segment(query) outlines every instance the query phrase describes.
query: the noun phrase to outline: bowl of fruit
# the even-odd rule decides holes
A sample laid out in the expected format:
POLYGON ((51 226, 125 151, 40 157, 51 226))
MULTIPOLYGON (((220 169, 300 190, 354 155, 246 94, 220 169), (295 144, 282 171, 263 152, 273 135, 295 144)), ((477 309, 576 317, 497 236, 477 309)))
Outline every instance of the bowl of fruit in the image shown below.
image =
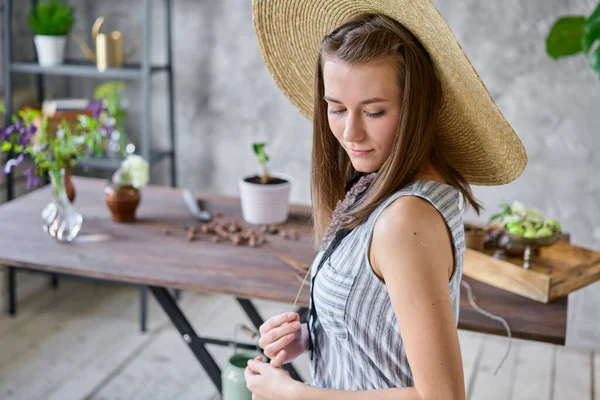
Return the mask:
POLYGON ((505 202, 500 203, 502 211, 490 218, 490 222, 495 221, 499 221, 503 226, 507 240, 506 246, 514 248, 524 248, 524 268, 530 268, 531 252, 535 249, 552 245, 560 239, 562 234, 560 223, 554 219, 546 219, 539 213, 538 209, 526 207, 523 203, 516 201, 510 205, 505 202))

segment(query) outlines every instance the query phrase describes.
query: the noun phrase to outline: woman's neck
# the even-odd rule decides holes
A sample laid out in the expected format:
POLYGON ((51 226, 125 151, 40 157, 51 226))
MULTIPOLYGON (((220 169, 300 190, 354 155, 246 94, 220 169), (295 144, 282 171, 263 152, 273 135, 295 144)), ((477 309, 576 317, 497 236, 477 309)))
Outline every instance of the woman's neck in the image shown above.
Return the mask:
POLYGON ((429 163, 421 169, 415 176, 415 180, 428 180, 440 182, 445 184, 449 184, 436 169, 435 169, 431 163, 429 163))

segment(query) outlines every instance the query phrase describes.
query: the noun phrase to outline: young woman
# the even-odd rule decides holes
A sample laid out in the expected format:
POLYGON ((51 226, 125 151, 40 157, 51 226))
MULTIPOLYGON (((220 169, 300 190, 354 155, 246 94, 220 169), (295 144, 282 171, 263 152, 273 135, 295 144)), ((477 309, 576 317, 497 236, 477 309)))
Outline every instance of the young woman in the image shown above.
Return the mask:
MULTIPOLYGON (((450 31, 428 1, 373 1, 367 9, 380 5, 381 12, 358 12, 318 41, 312 108, 297 89, 303 75, 294 76, 282 61, 296 44, 290 43, 276 55, 267 46, 287 43, 277 29, 290 33, 284 22, 299 29, 297 44, 310 47, 308 36, 318 37, 318 24, 327 25, 322 16, 352 5, 342 1, 324 3, 316 0, 278 0, 274 3, 254 1, 255 24, 264 58, 282 90, 303 112, 313 118, 312 178, 311 182, 316 242, 320 250, 311 267, 311 301, 309 322, 301 324, 296 312, 273 316, 261 326, 259 344, 271 363, 253 359, 246 370, 247 385, 257 400, 308 399, 465 399, 465 388, 457 329, 464 246, 461 198, 479 213, 480 205, 474 198, 468 184, 502 184, 517 178, 525 167, 526 157, 520 141, 498 111, 458 45, 448 47, 450 31), (311 385, 295 381, 280 367, 308 350, 310 354, 311 385)), ((297 58, 293 64, 297 72, 302 65, 297 58)))

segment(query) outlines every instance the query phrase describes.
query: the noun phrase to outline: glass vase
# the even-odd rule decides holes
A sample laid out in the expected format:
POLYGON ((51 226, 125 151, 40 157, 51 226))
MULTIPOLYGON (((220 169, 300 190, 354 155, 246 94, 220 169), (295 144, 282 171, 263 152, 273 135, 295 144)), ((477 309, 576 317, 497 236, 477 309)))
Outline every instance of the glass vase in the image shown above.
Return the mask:
POLYGON ((83 220, 82 215, 78 213, 69 200, 67 194, 65 180, 65 169, 57 171, 49 171, 49 175, 51 182, 52 198, 42 212, 43 228, 46 233, 55 239, 61 242, 70 242, 76 237, 81 228, 83 220))

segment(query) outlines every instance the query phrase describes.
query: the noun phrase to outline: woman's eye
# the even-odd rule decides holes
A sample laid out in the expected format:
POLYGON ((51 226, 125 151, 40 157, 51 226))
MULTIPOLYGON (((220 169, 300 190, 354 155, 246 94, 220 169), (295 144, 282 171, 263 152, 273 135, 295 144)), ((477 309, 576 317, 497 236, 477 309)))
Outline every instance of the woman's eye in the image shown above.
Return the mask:
POLYGON ((333 114, 334 115, 343 113, 346 110, 341 109, 343 110, 329 110, 329 114, 333 114))
POLYGON ((383 111, 379 111, 381 112, 373 113, 366 113, 368 117, 375 118, 383 116, 385 112, 383 111))

